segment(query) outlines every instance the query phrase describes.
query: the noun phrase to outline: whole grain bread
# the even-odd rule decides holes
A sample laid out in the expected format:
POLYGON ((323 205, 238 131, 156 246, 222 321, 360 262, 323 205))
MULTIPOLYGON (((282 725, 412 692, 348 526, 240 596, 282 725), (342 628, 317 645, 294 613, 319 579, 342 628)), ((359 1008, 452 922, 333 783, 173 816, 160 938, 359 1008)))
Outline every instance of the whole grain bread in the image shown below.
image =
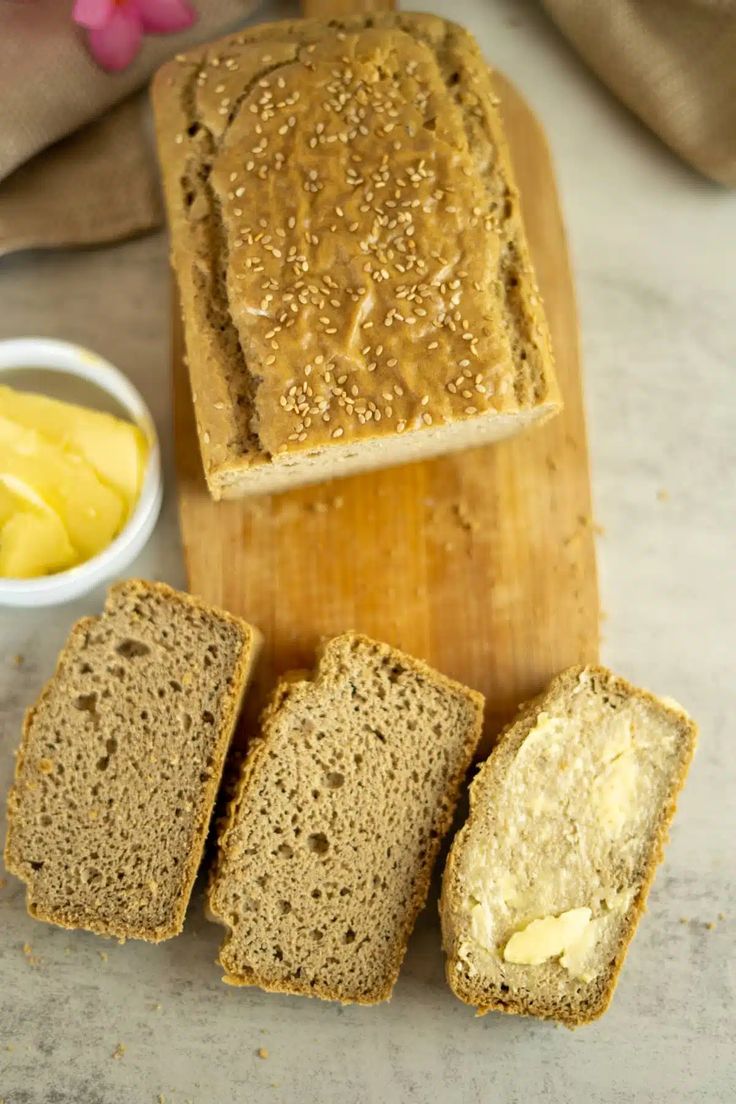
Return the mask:
POLYGON ((458 997, 484 1013, 491 1010, 527 1014, 575 1026, 595 1019, 608 1008, 628 947, 644 908, 695 746, 697 730, 690 718, 672 700, 660 700, 601 667, 572 668, 555 679, 544 694, 524 705, 472 782, 470 816, 453 842, 444 873, 440 909, 449 983, 458 997))
POLYGON ((111 587, 101 616, 76 623, 59 657, 56 673, 26 716, 14 783, 9 796, 5 861, 9 870, 27 883, 27 905, 31 916, 70 928, 83 928, 102 934, 159 941, 180 932, 202 852, 223 765, 257 647, 258 633, 248 624, 165 585, 132 580, 111 587))
POLYGON ((219 856, 209 892, 210 913, 230 929, 219 957, 227 982, 345 1002, 376 1003, 390 997, 417 914, 424 904, 439 843, 449 827, 460 788, 482 730, 483 697, 404 654, 360 635, 345 634, 326 643, 312 681, 296 674, 280 683, 262 719, 262 732, 245 761, 242 778, 220 838, 219 856))
POLYGON ((268 491, 493 441, 554 413, 560 407, 547 326, 532 270, 513 175, 490 73, 471 34, 433 15, 377 13, 320 20, 294 20, 258 26, 182 55, 159 71, 153 87, 158 143, 200 444, 208 486, 215 498, 268 491))

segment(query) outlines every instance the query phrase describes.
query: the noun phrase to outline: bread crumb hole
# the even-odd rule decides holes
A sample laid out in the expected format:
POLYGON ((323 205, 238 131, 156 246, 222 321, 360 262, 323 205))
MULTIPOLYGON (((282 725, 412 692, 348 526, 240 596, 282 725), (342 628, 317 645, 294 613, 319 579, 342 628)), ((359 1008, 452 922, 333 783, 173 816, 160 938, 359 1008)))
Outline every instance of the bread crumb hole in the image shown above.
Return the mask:
POLYGON ((319 854, 323 854, 327 852, 329 848, 329 841, 324 833, 312 833, 307 839, 307 847, 313 852, 319 854))
POLYGON ((291 903, 286 900, 279 900, 279 910, 282 915, 286 915, 291 912, 292 908, 291 903))
POLYGON ((214 724, 215 719, 213 714, 210 710, 205 710, 202 714, 202 718, 203 722, 210 725, 214 724))
POLYGON ((328 788, 333 789, 339 789, 344 783, 344 775, 339 772, 331 772, 327 774, 326 781, 328 788))
POLYGON ((282 842, 277 849, 277 853, 282 857, 287 858, 291 858, 293 855, 293 850, 290 845, 282 842))
POLYGON ((122 641, 116 648, 116 652, 124 658, 128 659, 145 656, 150 653, 150 648, 144 642, 129 638, 122 641))
POLYGON ((96 692, 85 695, 80 695, 74 700, 74 707, 81 711, 93 714, 96 712, 97 696, 96 692))
POLYGON ((342 941, 346 944, 351 944, 355 941, 356 933, 352 929, 348 929, 345 933, 342 941))

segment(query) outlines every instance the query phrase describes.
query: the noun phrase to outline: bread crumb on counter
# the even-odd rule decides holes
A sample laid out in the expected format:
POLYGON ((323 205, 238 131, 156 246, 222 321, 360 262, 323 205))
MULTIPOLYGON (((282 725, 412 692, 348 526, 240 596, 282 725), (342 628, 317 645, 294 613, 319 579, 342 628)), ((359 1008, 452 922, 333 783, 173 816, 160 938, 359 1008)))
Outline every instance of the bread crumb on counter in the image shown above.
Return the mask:
POLYGON ((98 951, 98 955, 100 959, 104 962, 108 962, 108 955, 106 951, 100 950, 102 951, 98 951))
POLYGON ((266 1059, 269 1057, 269 1053, 268 1049, 264 1047, 260 1047, 257 1051, 257 1056, 262 1059, 266 1059))
POLYGON ((662 488, 657 491, 656 496, 657 500, 661 502, 669 501, 670 496, 668 491, 662 488))
POLYGON ((25 660, 23 654, 17 654, 12 657, 11 663, 17 667, 23 666, 25 660))
POLYGON ((37 967, 41 965, 42 961, 41 957, 34 954, 32 946, 30 943, 26 942, 23 946, 22 950, 28 964, 32 967, 37 967))
POLYGON ((126 1050, 126 1046, 121 1042, 119 1042, 116 1047, 111 1056, 114 1059, 121 1059, 125 1054, 126 1050))

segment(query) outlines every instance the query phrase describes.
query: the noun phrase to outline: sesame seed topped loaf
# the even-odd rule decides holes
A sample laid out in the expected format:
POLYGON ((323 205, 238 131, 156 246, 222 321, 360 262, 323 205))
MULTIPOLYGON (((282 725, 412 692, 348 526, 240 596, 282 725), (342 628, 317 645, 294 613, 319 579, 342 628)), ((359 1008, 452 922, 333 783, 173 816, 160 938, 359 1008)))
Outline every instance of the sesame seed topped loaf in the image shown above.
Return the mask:
POLYGON ((556 412, 559 406, 547 328, 531 268, 513 178, 488 68, 473 38, 462 28, 432 16, 388 13, 322 21, 302 20, 259 26, 181 56, 158 72, 153 91, 160 154, 200 441, 208 487, 216 498, 273 490, 491 441, 556 412))
POLYGON ((211 913, 230 929, 219 955, 228 982, 346 1002, 375 1003, 390 997, 417 914, 426 900, 432 868, 442 839, 450 825, 458 793, 482 730, 483 697, 410 657, 358 634, 345 634, 327 642, 312 680, 296 675, 281 682, 263 716, 261 737, 255 741, 245 762, 238 791, 220 839, 220 852, 209 895, 211 913))
POLYGON ((258 633, 244 622, 162 584, 132 580, 111 587, 101 617, 82 619, 71 631, 53 677, 26 716, 13 787, 9 796, 5 861, 9 870, 27 883, 27 905, 31 916, 70 928, 81 928, 108 935, 158 941, 176 935, 181 929, 203 848, 223 765, 257 647, 258 633))
POLYGON ((471 784, 469 820, 455 837, 443 876, 441 914, 448 980, 456 995, 482 1012, 495 1010, 557 1020, 571 1027, 594 1020, 608 1008, 631 939, 645 905, 695 746, 697 730, 690 718, 670 699, 658 699, 600 667, 572 668, 557 677, 543 695, 525 704, 471 784))

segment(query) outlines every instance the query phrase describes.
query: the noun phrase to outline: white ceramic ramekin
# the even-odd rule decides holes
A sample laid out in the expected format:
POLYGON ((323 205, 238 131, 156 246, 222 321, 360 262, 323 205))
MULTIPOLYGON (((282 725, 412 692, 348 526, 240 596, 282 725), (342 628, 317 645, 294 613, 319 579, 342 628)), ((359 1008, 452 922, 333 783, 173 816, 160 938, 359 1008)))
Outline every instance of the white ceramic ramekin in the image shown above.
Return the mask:
POLYGON ((82 378, 105 391, 117 402, 128 417, 141 428, 148 442, 149 450, 142 490, 134 511, 121 532, 109 546, 96 556, 65 571, 34 579, 16 579, 0 578, 0 606, 36 608, 70 601, 113 577, 119 576, 144 547, 156 524, 162 501, 162 482, 159 444, 153 420, 141 395, 125 376, 108 361, 80 346, 62 341, 37 338, 20 338, 0 341, 0 383, 5 372, 25 368, 42 369, 82 378))

